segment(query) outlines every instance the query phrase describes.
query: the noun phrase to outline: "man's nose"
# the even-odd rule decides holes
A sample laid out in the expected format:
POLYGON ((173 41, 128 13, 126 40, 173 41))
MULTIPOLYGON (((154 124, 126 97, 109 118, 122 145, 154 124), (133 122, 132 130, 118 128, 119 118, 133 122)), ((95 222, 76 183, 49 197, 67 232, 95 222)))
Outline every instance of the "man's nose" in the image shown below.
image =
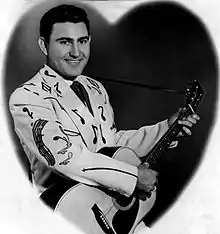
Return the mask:
POLYGON ((80 51, 79 47, 77 43, 73 43, 73 45, 71 47, 70 56, 75 57, 79 57, 80 55, 80 51))

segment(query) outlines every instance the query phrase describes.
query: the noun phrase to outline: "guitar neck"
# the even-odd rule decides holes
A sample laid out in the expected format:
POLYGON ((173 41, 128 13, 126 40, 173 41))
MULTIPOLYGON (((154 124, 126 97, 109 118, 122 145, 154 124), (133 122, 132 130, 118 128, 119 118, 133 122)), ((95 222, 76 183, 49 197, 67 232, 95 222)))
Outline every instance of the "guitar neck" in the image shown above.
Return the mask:
POLYGON ((150 151, 146 156, 140 157, 141 163, 142 164, 146 162, 149 164, 150 168, 155 169, 153 170, 159 171, 161 162, 163 158, 162 155, 163 151, 167 149, 170 145, 172 141, 175 141, 177 136, 182 129, 182 125, 181 125, 177 122, 195 111, 197 108, 204 95, 203 89, 197 79, 192 82, 189 82, 185 93, 186 103, 186 107, 180 114, 174 122, 169 128, 167 131, 156 144, 150 151))
POLYGON ((169 128, 166 132, 156 144, 150 151, 146 156, 140 157, 141 163, 142 164, 146 162, 149 163, 150 167, 150 168, 158 170, 162 156, 163 151, 164 151, 170 146, 171 142, 176 140, 177 135, 178 135, 182 128, 182 127, 179 123, 178 125, 178 120, 182 119, 183 117, 188 116, 191 112, 192 114, 192 109, 190 105, 189 107, 187 107, 185 111, 183 111, 169 128))

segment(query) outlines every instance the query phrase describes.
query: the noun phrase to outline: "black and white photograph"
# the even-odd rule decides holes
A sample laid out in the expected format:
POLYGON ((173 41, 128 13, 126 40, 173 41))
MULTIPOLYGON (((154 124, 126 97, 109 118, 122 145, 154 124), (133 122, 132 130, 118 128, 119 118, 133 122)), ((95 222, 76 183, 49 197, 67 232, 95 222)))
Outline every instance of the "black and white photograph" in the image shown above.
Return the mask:
POLYGON ((218 25, 220 5, 217 0, 191 1, 84 1, 65 0, 23 1, 9 0, 7 10, 2 10, 1 68, 1 121, 2 125, 1 142, 2 167, 0 171, 2 185, 0 221, 4 233, 28 233, 32 234, 57 233, 114 234, 160 233, 181 234, 217 234, 220 229, 219 221, 220 215, 218 210, 220 191, 218 184, 220 173, 218 134, 219 55, 220 29, 218 25))

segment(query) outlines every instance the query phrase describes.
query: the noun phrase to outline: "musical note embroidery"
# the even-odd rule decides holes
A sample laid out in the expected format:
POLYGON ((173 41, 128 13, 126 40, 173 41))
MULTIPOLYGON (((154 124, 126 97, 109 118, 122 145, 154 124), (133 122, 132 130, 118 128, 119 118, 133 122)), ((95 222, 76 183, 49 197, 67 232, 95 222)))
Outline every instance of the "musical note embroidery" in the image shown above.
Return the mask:
MULTIPOLYGON (((59 106, 61 110, 65 112, 70 119, 71 119, 71 117, 68 113, 67 111, 56 98, 52 97, 46 97, 43 99, 48 100, 55 100, 59 106)), ((65 131, 73 132, 71 133, 76 135, 73 136, 80 136, 82 140, 86 147, 87 147, 86 141, 85 140, 80 132, 75 132, 70 130, 66 130, 65 128, 65 131)), ((74 122, 73 123, 74 125, 74 122)))
POLYGON ((98 89, 100 88, 97 82, 87 77, 87 79, 90 83, 90 84, 98 89))
POLYGON ((98 83, 91 79, 87 77, 87 79, 92 86, 87 85, 87 86, 90 90, 93 89, 97 91, 100 96, 102 93, 98 84, 98 83))
POLYGON ((31 92, 28 88, 24 87, 25 90, 31 92))
POLYGON ((59 165, 66 165, 71 161, 69 160, 73 157, 73 153, 71 152, 70 152, 69 151, 68 156, 66 159, 59 163, 59 165))
POLYGON ((78 110, 76 109, 71 109, 80 119, 81 122, 84 126, 85 122, 85 121, 83 117, 78 114, 78 110))
POLYGON ((59 89, 59 82, 57 82, 54 86, 54 87, 56 91, 56 93, 58 97, 61 97, 62 94, 60 90, 59 89))
POLYGON ((66 136, 57 136, 53 137, 54 142, 55 141, 62 140, 66 142, 66 147, 65 147, 57 152, 57 154, 65 154, 67 151, 72 145, 72 143, 70 141, 69 136, 80 136, 80 134, 81 133, 77 132, 71 130, 65 129, 61 126, 59 126, 60 131, 66 136))
POLYGON ((107 104, 107 95, 105 93, 104 98, 104 104, 107 104))
POLYGON ((33 92, 35 95, 40 96, 40 94, 36 92, 33 92))
POLYGON ((43 82, 41 82, 42 87, 42 91, 43 90, 47 92, 51 93, 51 87, 47 84, 43 82))
POLYGON ((110 130, 116 129, 116 126, 114 121, 112 125, 110 128, 110 130))
POLYGON ((32 131, 33 137, 39 152, 46 160, 49 166, 51 166, 55 165, 55 159, 49 148, 44 144, 43 139, 43 134, 42 134, 44 126, 50 121, 43 119, 39 119, 37 120, 36 120, 32 129, 32 131))
POLYGON ((27 113, 31 118, 32 120, 33 118, 33 112, 30 112, 28 108, 26 107, 25 106, 22 110, 24 111, 22 112, 27 112, 27 113))
POLYGON ((51 74, 50 74, 48 70, 45 70, 44 74, 47 76, 52 77, 57 77, 55 75, 51 74))
POLYGON ((25 83, 27 84, 22 84, 17 88, 20 88, 24 86, 36 86, 36 84, 32 83, 25 83))
POLYGON ((28 87, 32 86, 36 86, 36 84, 32 83, 28 83, 26 84, 22 84, 18 87, 21 88, 23 87, 24 89, 25 90, 29 92, 33 92, 32 93, 38 96, 39 96, 41 95, 37 92, 32 91, 25 86, 30 86, 28 87))
POLYGON ((94 126, 93 124, 91 125, 94 133, 93 144, 96 144, 97 142, 97 134, 98 130, 97 126, 94 126))
MULTIPOLYGON (((29 89, 28 88, 24 87, 24 90, 28 91, 28 92, 32 92, 34 94, 38 96, 40 96, 39 93, 32 91, 29 89)), ((24 85, 23 85, 24 86, 24 85)))
POLYGON ((106 121, 106 119, 103 113, 104 111, 104 110, 103 106, 98 106, 98 109, 101 109, 101 117, 103 121, 106 121))
MULTIPOLYGON (((98 127, 92 124, 92 126, 91 124, 94 133, 93 144, 96 144, 98 139, 97 138, 98 131, 98 127)), ((100 123, 99 127, 101 135, 102 140, 104 144, 106 144, 106 140, 103 135, 102 130, 101 124, 100 123)))
POLYGON ((102 130, 101 124, 98 126, 100 127, 100 131, 103 143, 105 144, 106 142, 106 140, 103 135, 102 130))

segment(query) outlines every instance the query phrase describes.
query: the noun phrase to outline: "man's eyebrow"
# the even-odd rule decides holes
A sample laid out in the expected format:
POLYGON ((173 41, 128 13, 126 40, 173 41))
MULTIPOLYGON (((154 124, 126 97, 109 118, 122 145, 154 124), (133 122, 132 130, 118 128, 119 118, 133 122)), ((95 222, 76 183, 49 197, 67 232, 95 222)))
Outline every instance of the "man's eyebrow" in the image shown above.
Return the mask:
MULTIPOLYGON (((69 37, 60 37, 55 40, 57 41, 63 41, 61 40, 72 41, 70 42, 74 41, 74 39, 69 37)), ((89 36, 82 36, 84 37, 80 37, 76 40, 78 41, 86 39, 88 40, 89 38, 89 36)))
POLYGON ((64 40, 69 41, 74 41, 74 39, 67 37, 60 37, 56 39, 56 41, 60 41, 64 40))
POLYGON ((87 39, 88 41, 89 37, 90 36, 85 36, 78 38, 78 40, 82 40, 87 39))

